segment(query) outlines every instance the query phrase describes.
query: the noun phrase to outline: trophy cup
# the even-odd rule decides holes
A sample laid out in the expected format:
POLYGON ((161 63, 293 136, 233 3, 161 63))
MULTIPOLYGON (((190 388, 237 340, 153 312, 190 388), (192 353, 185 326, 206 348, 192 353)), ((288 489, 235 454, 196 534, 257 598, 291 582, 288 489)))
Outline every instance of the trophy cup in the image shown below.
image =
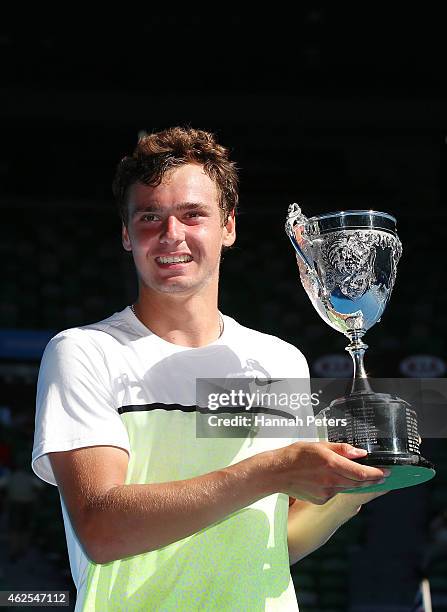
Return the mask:
POLYGON ((362 339, 366 331, 379 321, 390 297, 395 280, 397 264, 402 252, 401 244, 396 232, 396 220, 390 214, 368 210, 334 212, 306 218, 296 203, 289 206, 285 228, 295 250, 302 284, 316 310, 329 326, 349 337, 350 343, 346 348, 354 362, 354 375, 350 393, 333 400, 324 412, 328 422, 343 423, 343 427, 327 425, 328 440, 332 442, 345 442, 366 450, 368 454, 356 462, 368 465, 387 467, 391 472, 385 483, 361 489, 365 491, 397 489, 421 483, 436 475, 432 465, 420 455, 416 413, 406 401, 388 393, 374 393, 367 378, 363 361, 367 346, 362 339))

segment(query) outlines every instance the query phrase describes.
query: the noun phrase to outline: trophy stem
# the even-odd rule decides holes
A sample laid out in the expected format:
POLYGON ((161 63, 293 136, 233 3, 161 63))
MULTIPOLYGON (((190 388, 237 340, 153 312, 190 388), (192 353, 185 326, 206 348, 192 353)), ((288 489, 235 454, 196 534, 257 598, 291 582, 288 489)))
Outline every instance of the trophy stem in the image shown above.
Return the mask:
POLYGON ((351 394, 360 393, 368 393, 372 392, 364 366, 364 356, 365 352, 368 347, 362 340, 360 335, 357 333, 352 333, 352 335, 350 334, 351 343, 344 349, 349 352, 353 360, 354 373, 351 391, 351 394))

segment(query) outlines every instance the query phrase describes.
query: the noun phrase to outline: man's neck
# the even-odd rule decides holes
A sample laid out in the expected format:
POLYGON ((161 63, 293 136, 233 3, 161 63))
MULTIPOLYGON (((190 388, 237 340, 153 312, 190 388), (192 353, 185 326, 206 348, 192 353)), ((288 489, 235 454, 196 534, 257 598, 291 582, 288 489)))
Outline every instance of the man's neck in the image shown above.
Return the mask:
POLYGON ((164 340, 181 346, 196 347, 205 346, 217 340, 223 331, 223 321, 217 307, 217 298, 213 301, 201 299, 197 296, 187 297, 165 294, 148 296, 141 293, 133 308, 135 314, 148 329, 164 340))

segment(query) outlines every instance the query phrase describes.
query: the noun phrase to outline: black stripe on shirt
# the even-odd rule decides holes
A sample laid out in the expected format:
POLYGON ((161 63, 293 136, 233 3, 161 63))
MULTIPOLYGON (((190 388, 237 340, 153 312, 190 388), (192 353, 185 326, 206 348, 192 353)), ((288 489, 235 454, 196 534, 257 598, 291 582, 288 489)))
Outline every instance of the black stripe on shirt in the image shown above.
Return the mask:
POLYGON ((150 404, 132 405, 128 405, 118 408, 118 413, 123 414, 129 412, 135 412, 159 410, 171 411, 176 410, 189 413, 194 412, 198 412, 206 414, 251 414, 264 413, 289 418, 293 418, 294 414, 271 408, 262 406, 254 406, 249 410, 246 411, 243 406, 225 406, 219 407, 215 410, 210 410, 208 407, 188 406, 177 404, 151 403, 150 404))

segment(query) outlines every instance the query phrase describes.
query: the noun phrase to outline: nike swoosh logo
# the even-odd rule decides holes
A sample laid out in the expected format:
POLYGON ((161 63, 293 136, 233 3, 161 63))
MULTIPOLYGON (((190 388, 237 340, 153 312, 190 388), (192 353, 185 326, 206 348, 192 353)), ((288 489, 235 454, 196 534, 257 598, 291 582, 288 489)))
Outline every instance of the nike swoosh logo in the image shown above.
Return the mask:
POLYGON ((255 383, 260 386, 266 386, 273 383, 277 382, 281 382, 282 379, 263 379, 255 378, 255 383))

